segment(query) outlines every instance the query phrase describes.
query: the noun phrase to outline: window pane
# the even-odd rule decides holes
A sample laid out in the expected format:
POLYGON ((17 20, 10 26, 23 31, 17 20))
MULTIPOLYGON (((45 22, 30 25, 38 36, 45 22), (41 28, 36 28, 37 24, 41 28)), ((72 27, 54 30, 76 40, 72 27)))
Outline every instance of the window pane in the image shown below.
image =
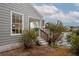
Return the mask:
POLYGON ((15 24, 15 27, 16 29, 20 28, 20 24, 15 24))
POLYGON ((16 32, 16 33, 20 33, 20 24, 15 24, 16 32))
POLYGON ((22 33, 22 15, 20 15, 20 33, 22 33))
POLYGON ((15 17, 16 23, 20 23, 19 20, 20 15, 16 14, 16 19, 15 17))
POLYGON ((19 29, 16 29, 16 34, 20 33, 19 32, 19 29))
POLYGON ((20 33, 22 33, 22 23, 20 26, 20 33))
POLYGON ((15 24, 12 24, 12 28, 15 28, 15 24))
POLYGON ((16 15, 12 14, 12 23, 15 23, 15 16, 16 15))
POLYGON ((22 33, 22 29, 20 29, 20 33, 22 33))
POLYGON ((15 34, 16 30, 15 32, 15 29, 12 29, 12 33, 15 34))
POLYGON ((19 18, 21 25, 22 23, 22 15, 20 15, 20 20, 19 18))
POLYGON ((19 33, 20 25, 19 24, 15 24, 16 32, 17 33, 19 33))

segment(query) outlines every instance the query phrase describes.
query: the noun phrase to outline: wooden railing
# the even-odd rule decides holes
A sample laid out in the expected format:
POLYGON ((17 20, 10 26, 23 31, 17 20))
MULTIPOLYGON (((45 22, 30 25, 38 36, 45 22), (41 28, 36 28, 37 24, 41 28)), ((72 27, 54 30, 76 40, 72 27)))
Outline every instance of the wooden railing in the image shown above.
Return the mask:
POLYGON ((47 41, 49 40, 49 36, 48 33, 47 33, 42 29, 40 29, 40 31, 41 37, 47 41))

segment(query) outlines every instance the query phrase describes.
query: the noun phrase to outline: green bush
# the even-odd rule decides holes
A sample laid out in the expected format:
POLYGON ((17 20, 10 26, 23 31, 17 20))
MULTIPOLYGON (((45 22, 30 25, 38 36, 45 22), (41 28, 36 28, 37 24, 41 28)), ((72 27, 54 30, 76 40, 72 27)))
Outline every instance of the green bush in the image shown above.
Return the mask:
POLYGON ((78 49, 79 47, 79 36, 78 36, 75 34, 73 34, 71 38, 71 43, 72 47, 70 48, 74 49, 78 49))
POLYGON ((66 38, 68 42, 71 42, 71 35, 67 35, 67 38, 66 38))
POLYGON ((25 47, 29 48, 32 47, 32 46, 35 41, 37 37, 37 35, 35 31, 33 30, 24 30, 20 38, 20 42, 22 42, 25 46, 25 47))
POLYGON ((73 35, 72 33, 71 40, 71 48, 72 52, 73 52, 77 55, 79 55, 79 36, 74 33, 73 35))
POLYGON ((75 32, 78 36, 79 34, 79 30, 78 28, 75 32))
POLYGON ((39 36, 39 28, 34 28, 33 30, 36 32, 37 36, 39 36))

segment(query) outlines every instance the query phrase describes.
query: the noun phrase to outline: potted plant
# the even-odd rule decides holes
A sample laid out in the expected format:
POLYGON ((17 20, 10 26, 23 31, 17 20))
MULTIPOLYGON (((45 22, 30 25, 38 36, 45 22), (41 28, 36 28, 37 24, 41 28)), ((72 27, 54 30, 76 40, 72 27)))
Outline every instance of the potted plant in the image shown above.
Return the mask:
POLYGON ((20 38, 20 42, 22 42, 23 43, 25 47, 29 48, 33 46, 33 42, 34 44, 37 37, 37 35, 35 31, 30 29, 31 30, 24 30, 20 38))

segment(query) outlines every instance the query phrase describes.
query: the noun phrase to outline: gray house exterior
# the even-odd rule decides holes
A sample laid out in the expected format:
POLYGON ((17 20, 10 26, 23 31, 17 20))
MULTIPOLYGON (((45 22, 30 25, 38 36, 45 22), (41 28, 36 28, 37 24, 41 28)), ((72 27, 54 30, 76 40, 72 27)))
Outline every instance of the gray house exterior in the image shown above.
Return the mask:
POLYGON ((42 17, 32 6, 31 4, 25 3, 0 3, 0 52, 12 49, 19 47, 20 45, 18 42, 17 38, 19 37, 19 34, 16 35, 12 33, 12 16, 13 18, 12 14, 13 12, 16 16, 16 14, 21 14, 17 16, 23 16, 19 19, 23 19, 22 24, 22 29, 20 30, 29 29, 29 18, 32 17, 36 19, 39 19, 40 21, 40 26, 41 28, 41 23, 42 17))

